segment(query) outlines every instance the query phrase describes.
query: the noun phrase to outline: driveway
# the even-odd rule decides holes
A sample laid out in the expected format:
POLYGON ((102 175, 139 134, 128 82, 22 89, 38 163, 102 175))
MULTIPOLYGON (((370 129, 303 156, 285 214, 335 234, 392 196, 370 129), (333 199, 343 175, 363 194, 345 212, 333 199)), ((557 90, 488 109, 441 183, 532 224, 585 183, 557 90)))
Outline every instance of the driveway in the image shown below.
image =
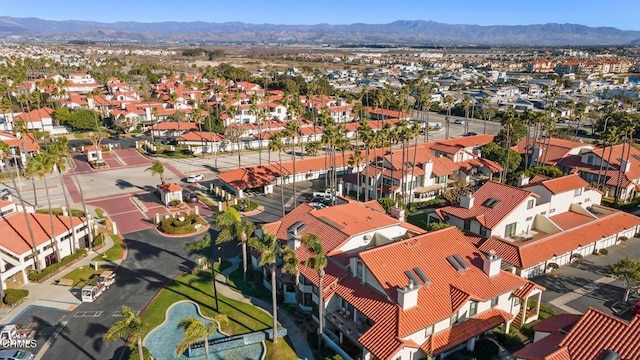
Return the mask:
MULTIPOLYGON (((609 252, 607 256, 590 255, 582 259, 581 264, 565 266, 555 271, 556 277, 545 275, 532 280, 547 288, 542 297, 543 302, 550 304, 565 313, 584 313, 590 306, 606 313, 615 315, 611 308, 614 303, 623 299, 624 289, 620 282, 608 276, 607 268, 625 256, 635 259, 640 258, 640 239, 629 239, 622 246, 618 245, 608 248, 609 252)), ((628 317, 628 313, 621 316, 628 317)))
MULTIPOLYGON (((85 303, 79 306, 73 311, 61 316, 58 311, 51 310, 51 315, 45 309, 37 313, 24 315, 23 322, 37 322, 44 327, 57 326, 53 321, 68 322, 60 334, 52 343, 43 358, 48 359, 119 359, 124 345, 123 340, 107 345, 103 343, 102 336, 112 324, 119 320, 114 315, 121 305, 127 305, 138 311, 142 310, 158 291, 174 277, 183 272, 190 270, 194 264, 194 257, 189 257, 185 245, 189 242, 202 237, 202 235, 186 238, 164 238, 153 229, 124 235, 128 252, 127 257, 116 271, 117 281, 107 292, 93 303, 85 303)), ((211 230, 214 239, 217 234, 211 230)), ((227 255, 234 255, 231 251, 227 255)))

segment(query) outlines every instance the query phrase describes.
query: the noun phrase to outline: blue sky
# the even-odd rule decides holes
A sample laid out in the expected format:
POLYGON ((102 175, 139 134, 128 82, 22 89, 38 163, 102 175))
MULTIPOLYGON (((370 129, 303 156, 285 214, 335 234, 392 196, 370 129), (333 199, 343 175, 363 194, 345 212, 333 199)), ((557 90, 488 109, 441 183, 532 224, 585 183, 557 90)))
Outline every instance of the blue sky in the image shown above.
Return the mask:
POLYGON ((489 25, 514 25, 537 24, 553 22, 581 24, 591 26, 610 26, 625 30, 640 30, 640 0, 539 0, 535 1, 515 0, 343 0, 298 1, 286 0, 131 0, 127 1, 117 0, 0 0, 0 16, 33 17, 54 20, 89 20, 106 22, 127 21, 149 22, 164 21, 195 21, 218 22, 238 21, 252 23, 295 24, 315 24, 319 23, 346 24, 357 22, 370 23, 386 23, 398 20, 430 20, 447 23, 489 25))

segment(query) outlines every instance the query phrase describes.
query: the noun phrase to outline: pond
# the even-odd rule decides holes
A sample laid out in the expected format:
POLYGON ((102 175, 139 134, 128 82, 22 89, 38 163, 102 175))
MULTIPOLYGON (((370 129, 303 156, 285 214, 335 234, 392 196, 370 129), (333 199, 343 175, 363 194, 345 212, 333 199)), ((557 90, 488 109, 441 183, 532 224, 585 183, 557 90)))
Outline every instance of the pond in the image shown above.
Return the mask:
MULTIPOLYGON (((199 307, 196 303, 189 301, 182 301, 174 304, 167 309, 165 321, 149 333, 143 342, 145 347, 147 347, 155 360, 196 360, 205 359, 205 355, 188 357, 186 352, 177 357, 175 354, 175 349, 182 339, 184 334, 183 329, 178 327, 179 322, 186 317, 194 317, 202 321, 206 324, 210 324, 212 320, 203 316, 200 311, 199 307)), ((210 360, 236 359, 251 359, 260 360, 264 351, 262 343, 248 345, 220 351, 216 351, 215 346, 209 346, 210 355, 210 360)), ((211 340, 228 336, 217 330, 211 337, 211 340)))

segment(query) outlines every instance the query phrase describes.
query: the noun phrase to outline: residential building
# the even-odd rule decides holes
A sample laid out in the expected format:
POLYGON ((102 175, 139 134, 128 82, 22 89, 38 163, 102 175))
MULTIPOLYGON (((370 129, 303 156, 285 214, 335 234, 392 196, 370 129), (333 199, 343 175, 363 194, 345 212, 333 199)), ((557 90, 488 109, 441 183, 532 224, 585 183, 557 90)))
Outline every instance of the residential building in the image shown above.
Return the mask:
MULTIPOLYGON (((9 165, 13 166, 17 165, 24 168, 28 158, 39 152, 40 148, 33 135, 34 134, 28 133, 24 138, 19 134, 13 134, 0 131, 0 141, 8 145, 9 147, 9 165)), ((4 171, 6 165, 3 158, 0 158, 0 172, 4 171)))
MULTIPOLYGON (((301 311, 310 311, 317 321, 318 308, 322 305, 324 321, 323 334, 324 343, 346 358, 357 357, 364 359, 438 359, 460 349, 474 350, 475 341, 487 331, 501 325, 508 331, 509 327, 537 320, 538 308, 527 309, 521 305, 532 299, 539 302, 543 287, 501 269, 501 259, 494 255, 484 256, 454 227, 428 233, 403 221, 403 210, 392 208, 392 216, 387 215, 376 201, 366 203, 353 202, 317 210, 303 203, 276 223, 264 224, 263 229, 275 235, 281 242, 294 248, 301 263, 297 277, 279 273, 278 290, 282 292, 286 302, 296 303, 301 311), (329 261, 323 279, 323 288, 319 289, 318 272, 304 265, 312 255, 300 239, 311 233, 319 237, 329 261), (355 347, 358 351, 344 351, 355 347)), ((256 267, 260 256, 254 252, 251 260, 256 267)))
POLYGON ((577 175, 573 174, 554 179, 543 177, 535 177, 530 183, 527 177, 520 178, 521 188, 494 182, 488 182, 472 194, 461 195, 460 204, 440 208, 435 211, 435 220, 448 222, 462 230, 476 236, 471 238, 480 251, 487 253, 494 251, 503 258, 508 267, 524 278, 529 278, 543 274, 551 269, 548 264, 554 263, 560 266, 618 243, 625 237, 633 237, 640 227, 640 218, 627 213, 608 208, 600 205, 601 193, 577 175))
POLYGON ((541 165, 557 166, 561 160, 572 155, 577 155, 594 150, 594 145, 582 142, 550 137, 537 139, 531 138, 526 138, 522 140, 512 148, 523 156, 529 156, 528 164, 532 166, 541 165))
MULTIPOLYGON (((33 243, 21 205, 5 200, 0 200, 0 260, 0 278, 3 288, 15 288, 29 282, 28 277, 29 272, 35 270, 35 260, 33 254, 33 243)), ((90 228, 89 223, 85 218, 53 215, 55 233, 51 234, 50 215, 36 213, 34 207, 26 206, 28 222, 30 224, 38 255, 37 259, 40 270, 81 249, 89 246, 88 232, 90 228), (76 233, 76 241, 74 244, 72 231, 76 233), (60 259, 56 253, 56 245, 60 252, 60 259)))
POLYGON ((610 360, 618 359, 623 360, 640 359, 640 316, 635 316, 628 322, 590 307, 584 315, 573 315, 565 314, 553 316, 535 324, 532 328, 535 332, 533 343, 513 354, 517 360, 591 360, 595 359, 610 360))

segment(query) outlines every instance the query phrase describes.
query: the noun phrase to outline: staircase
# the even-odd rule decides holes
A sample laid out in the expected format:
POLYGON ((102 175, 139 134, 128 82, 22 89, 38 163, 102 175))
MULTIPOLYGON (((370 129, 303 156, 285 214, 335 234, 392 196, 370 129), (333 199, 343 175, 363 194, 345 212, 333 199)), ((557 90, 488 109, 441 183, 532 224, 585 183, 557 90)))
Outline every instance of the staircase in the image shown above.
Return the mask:
POLYGON ((519 310, 518 314, 512 322, 511 326, 517 328, 515 329, 519 329, 522 327, 524 319, 523 318, 523 312, 519 310))

